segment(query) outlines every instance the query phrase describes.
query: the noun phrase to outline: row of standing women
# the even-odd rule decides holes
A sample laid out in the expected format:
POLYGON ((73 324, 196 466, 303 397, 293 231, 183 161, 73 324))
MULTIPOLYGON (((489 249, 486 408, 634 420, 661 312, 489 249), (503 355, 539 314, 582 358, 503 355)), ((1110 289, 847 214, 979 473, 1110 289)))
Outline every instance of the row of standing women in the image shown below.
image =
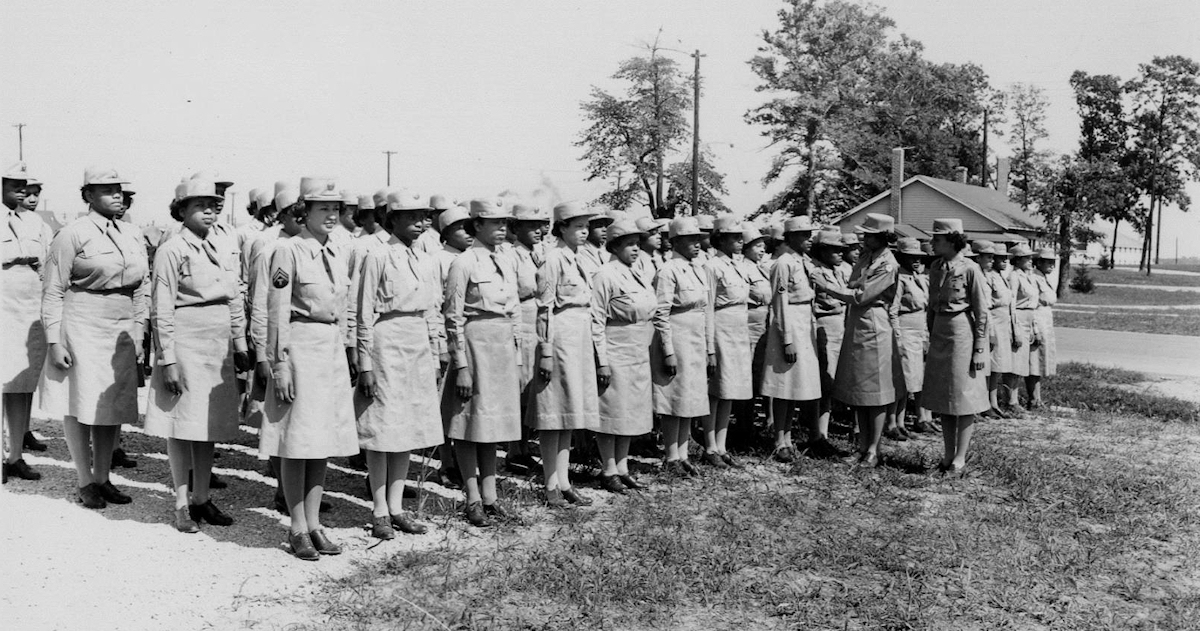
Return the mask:
MULTIPOLYGON (((602 487, 617 493, 642 487, 627 468, 630 441, 659 423, 669 472, 695 476, 688 448, 694 419, 703 426, 705 463, 714 467, 741 466, 725 447, 733 403, 768 396, 778 459, 792 459, 791 419, 799 411, 815 454, 836 453, 826 438, 834 400, 853 409, 859 431, 858 464, 878 465, 880 435, 909 393, 921 392, 921 406, 941 416, 946 449, 942 469, 964 468, 974 415, 994 412, 986 376, 993 372, 1020 378, 1039 330, 1045 348, 1047 323, 1022 313, 1021 301, 1046 301, 1032 275, 1012 272, 1009 329, 993 314, 1007 309, 988 273, 968 257, 961 223, 935 221, 932 269, 924 286, 908 260, 914 245, 901 241, 896 260, 892 218, 873 214, 859 227, 865 251, 848 271, 840 259, 851 236, 817 228, 806 216, 788 219, 772 255, 765 254, 766 236, 730 217, 718 217, 710 236, 693 217, 669 222, 669 255, 659 252, 666 222, 601 213, 572 201, 555 206, 551 226, 556 245, 541 242, 548 219, 530 206, 480 198, 465 208, 398 190, 355 199, 338 193, 334 181, 311 178, 251 195, 258 222, 236 232, 217 222, 228 183, 205 173, 180 182, 171 211, 183 227, 158 248, 151 275, 145 249, 129 224, 118 221, 122 180, 112 169, 88 169, 81 191, 90 212, 58 233, 30 269, 43 277, 39 311, 49 347, 40 378, 41 406, 62 419, 86 507, 132 500, 108 481, 108 462, 120 423, 136 418, 136 363, 143 326, 152 321, 156 361, 146 418, 146 433, 167 438, 179 531, 197 532, 199 521, 228 526, 233 520, 210 500, 208 484, 215 443, 234 439, 239 419, 237 373, 251 373, 247 410, 260 419, 260 454, 271 459, 291 521, 289 543, 299 559, 341 552, 320 527, 320 512, 327 458, 365 453, 374 508, 371 533, 381 538, 427 530, 401 509, 410 452, 441 445, 443 463, 456 459, 467 498, 466 519, 478 527, 507 515, 496 489, 496 446, 538 434, 547 505, 558 509, 592 503, 569 480, 570 453, 575 429, 595 432, 603 464, 602 487), (929 362, 924 362, 925 343, 913 344, 905 333, 928 334, 929 362)), ((994 246, 976 243, 976 254, 1002 260, 994 246)))

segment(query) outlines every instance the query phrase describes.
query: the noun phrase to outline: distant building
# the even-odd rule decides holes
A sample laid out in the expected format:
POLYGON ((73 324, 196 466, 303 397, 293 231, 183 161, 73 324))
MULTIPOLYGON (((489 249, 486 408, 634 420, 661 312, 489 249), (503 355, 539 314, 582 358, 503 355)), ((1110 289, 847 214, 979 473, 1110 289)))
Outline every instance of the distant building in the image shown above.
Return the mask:
POLYGON ((889 214, 896 219, 898 235, 928 240, 934 219, 960 218, 968 237, 1007 243, 1026 242, 1036 246, 1044 226, 1042 220, 1024 211, 1007 197, 1008 163, 1004 158, 1000 161, 997 176, 999 190, 966 183, 966 168, 959 168, 959 182, 919 175, 903 179, 903 149, 895 149, 893 153, 892 188, 860 204, 834 221, 844 233, 863 222, 867 213, 889 214))

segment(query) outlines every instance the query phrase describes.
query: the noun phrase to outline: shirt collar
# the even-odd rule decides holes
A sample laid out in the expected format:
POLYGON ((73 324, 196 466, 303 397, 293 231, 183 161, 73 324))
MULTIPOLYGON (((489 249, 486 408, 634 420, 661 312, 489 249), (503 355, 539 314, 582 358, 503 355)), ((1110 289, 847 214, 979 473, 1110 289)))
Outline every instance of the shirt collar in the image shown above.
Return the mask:
POLYGON ((108 229, 110 226, 119 229, 117 225, 117 220, 114 218, 107 217, 93 210, 90 210, 86 216, 99 228, 103 231, 108 229))
POLYGON ((303 249, 309 254, 311 258, 315 258, 320 254, 322 250, 328 250, 330 254, 336 254, 332 237, 332 235, 327 236, 325 244, 322 245, 306 226, 304 227, 296 237, 303 245, 303 249))
POLYGON ((188 228, 184 227, 181 231, 181 235, 183 240, 197 249, 201 249, 206 241, 208 241, 212 234, 211 227, 207 236, 203 238, 188 228))

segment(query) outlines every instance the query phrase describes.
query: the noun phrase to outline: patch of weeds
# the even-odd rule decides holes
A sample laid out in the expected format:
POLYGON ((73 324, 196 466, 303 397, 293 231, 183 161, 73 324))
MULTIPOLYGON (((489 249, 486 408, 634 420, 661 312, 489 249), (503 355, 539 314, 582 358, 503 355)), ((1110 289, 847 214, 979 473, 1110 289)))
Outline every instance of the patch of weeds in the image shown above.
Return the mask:
POLYGON ((1195 422, 1200 421, 1200 406, 1178 398, 1134 392, 1112 386, 1145 382, 1145 376, 1133 371, 1106 368, 1088 364, 1068 362, 1059 365, 1057 375, 1045 378, 1043 388, 1044 398, 1048 404, 1094 411, 1099 411, 1121 416, 1134 415, 1154 420, 1195 422))

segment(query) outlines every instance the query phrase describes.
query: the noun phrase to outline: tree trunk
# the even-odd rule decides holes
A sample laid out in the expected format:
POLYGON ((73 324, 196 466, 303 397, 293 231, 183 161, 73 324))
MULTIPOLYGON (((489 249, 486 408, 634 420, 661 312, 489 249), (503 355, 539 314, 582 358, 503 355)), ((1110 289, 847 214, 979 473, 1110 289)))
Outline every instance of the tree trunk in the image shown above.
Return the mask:
POLYGON ((1059 275, 1056 290, 1057 297, 1062 298, 1068 285, 1068 281, 1070 274, 1070 258, 1072 247, 1070 235, 1071 231, 1071 214, 1064 209, 1059 220, 1059 275))
POLYGON ((1156 265, 1160 264, 1160 255, 1162 236, 1161 232, 1162 228, 1162 207, 1163 205, 1160 199, 1157 215, 1156 224, 1156 232, 1154 252, 1154 262, 1156 265))
POLYGON ((1110 263, 1115 269, 1115 259, 1118 230, 1120 221, 1119 217, 1114 220, 1114 229, 1112 243, 1110 250, 1110 263))

